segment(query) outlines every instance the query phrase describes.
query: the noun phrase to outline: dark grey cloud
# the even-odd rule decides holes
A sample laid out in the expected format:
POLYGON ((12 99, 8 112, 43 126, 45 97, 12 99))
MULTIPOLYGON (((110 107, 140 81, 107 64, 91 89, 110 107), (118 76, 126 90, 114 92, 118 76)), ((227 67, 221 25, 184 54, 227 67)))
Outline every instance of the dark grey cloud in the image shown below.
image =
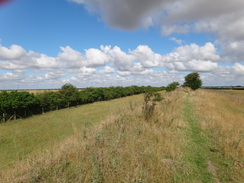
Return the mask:
POLYGON ((138 27, 150 25, 151 24, 150 17, 160 10, 168 4, 168 2, 174 2, 171 0, 135 0, 68 0, 77 3, 84 4, 84 5, 90 12, 97 13, 101 15, 101 19, 106 22, 107 25, 111 27, 126 30, 133 30, 138 28, 138 27))

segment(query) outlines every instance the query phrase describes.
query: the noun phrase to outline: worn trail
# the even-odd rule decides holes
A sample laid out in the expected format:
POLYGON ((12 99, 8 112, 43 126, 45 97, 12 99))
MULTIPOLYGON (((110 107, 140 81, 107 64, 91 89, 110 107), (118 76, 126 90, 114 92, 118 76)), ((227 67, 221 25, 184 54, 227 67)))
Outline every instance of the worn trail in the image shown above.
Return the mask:
POLYGON ((183 104, 183 111, 182 113, 184 121, 186 122, 188 127, 187 130, 187 134, 188 142, 186 146, 184 149, 186 155, 184 160, 188 166, 190 171, 185 175, 186 180, 190 181, 191 182, 201 182, 206 183, 215 182, 219 182, 217 178, 215 177, 217 176, 216 169, 213 164, 212 164, 210 159, 211 153, 210 151, 208 139, 201 129, 198 121, 194 113, 194 109, 191 103, 190 102, 189 95, 187 95, 183 104))

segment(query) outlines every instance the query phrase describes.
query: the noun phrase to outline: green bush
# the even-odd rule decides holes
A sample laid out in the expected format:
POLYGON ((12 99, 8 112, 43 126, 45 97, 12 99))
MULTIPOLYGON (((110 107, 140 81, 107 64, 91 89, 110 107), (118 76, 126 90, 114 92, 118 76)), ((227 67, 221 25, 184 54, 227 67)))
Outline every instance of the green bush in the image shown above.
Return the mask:
POLYGON ((166 91, 169 92, 175 90, 180 84, 177 82, 173 82, 171 83, 166 87, 166 91))

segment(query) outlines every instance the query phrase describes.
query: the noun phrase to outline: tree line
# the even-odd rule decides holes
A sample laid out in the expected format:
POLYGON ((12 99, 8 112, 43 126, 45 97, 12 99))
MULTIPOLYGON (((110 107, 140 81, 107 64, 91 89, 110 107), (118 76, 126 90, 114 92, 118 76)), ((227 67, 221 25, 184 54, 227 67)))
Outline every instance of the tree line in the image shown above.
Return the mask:
POLYGON ((30 116, 47 112, 64 108, 68 108, 74 106, 91 103, 99 101, 104 101, 123 97, 142 93, 159 91, 164 89, 164 87, 139 86, 119 87, 95 88, 87 88, 81 91, 71 84, 66 84, 58 91, 49 91, 36 94, 35 95, 28 92, 10 91, 12 92, 2 91, 0 93, 0 121, 5 122, 5 121, 14 120, 20 118, 25 118, 30 116))

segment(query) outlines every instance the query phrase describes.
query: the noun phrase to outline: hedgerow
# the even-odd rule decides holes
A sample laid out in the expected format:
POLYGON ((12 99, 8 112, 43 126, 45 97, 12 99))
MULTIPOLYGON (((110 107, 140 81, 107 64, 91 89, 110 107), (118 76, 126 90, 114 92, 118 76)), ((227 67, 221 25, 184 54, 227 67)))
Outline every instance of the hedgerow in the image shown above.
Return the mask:
POLYGON ((51 91, 39 93, 35 95, 28 92, 14 91, 9 92, 5 91, 0 92, 0 121, 5 122, 13 119, 24 118, 34 115, 69 107, 101 101, 104 101, 123 97, 142 93, 159 91, 165 89, 162 87, 140 86, 118 87, 96 88, 87 88, 80 91, 74 86, 70 84, 64 84, 60 90, 55 92, 51 91))

